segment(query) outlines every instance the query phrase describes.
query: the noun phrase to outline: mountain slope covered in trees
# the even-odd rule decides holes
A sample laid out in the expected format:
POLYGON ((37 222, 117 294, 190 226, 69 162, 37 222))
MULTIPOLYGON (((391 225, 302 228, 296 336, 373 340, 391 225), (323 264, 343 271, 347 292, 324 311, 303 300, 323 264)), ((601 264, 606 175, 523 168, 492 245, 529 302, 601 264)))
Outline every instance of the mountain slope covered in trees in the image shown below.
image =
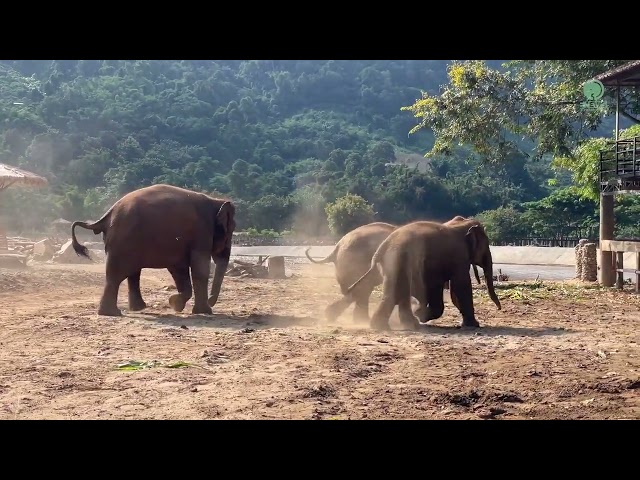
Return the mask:
MULTIPOLYGON (((516 153, 507 167, 486 169, 462 151, 452 158, 434 158, 429 169, 421 157, 434 143, 430 132, 408 135, 416 120, 400 108, 413 103, 424 90, 435 94, 447 80, 447 60, 291 60, 209 61, 23 60, 0 62, 0 162, 20 166, 48 177, 52 187, 43 193, 14 189, 6 196, 5 213, 13 228, 36 228, 55 218, 96 219, 121 195, 136 188, 162 182, 230 197, 238 203, 238 229, 297 229, 313 235, 327 231, 325 205, 348 193, 358 194, 372 204, 380 220, 400 222, 418 218, 448 218, 541 199, 550 193, 548 161, 532 162, 516 153), (416 158, 421 167, 417 171, 397 164, 416 165, 416 158), (22 210, 27 200, 30 214, 22 210)), ((501 61, 489 61, 495 68, 501 61)))

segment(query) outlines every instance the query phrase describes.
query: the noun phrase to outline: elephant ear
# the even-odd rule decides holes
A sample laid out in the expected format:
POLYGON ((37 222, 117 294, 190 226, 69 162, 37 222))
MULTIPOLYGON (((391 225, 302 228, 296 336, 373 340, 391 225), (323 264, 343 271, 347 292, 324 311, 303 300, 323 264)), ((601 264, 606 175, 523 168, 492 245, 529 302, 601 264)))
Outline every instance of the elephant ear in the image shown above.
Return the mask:
POLYGON ((476 252, 479 246, 480 242, 481 229, 479 225, 474 225, 470 227, 465 236, 468 248, 469 256, 471 263, 475 263, 474 260, 476 257, 476 252))
POLYGON ((225 201, 221 206, 217 213, 216 218, 216 223, 223 229, 225 233, 225 237, 230 237, 235 229, 236 224, 235 221, 235 207, 231 201, 225 201))

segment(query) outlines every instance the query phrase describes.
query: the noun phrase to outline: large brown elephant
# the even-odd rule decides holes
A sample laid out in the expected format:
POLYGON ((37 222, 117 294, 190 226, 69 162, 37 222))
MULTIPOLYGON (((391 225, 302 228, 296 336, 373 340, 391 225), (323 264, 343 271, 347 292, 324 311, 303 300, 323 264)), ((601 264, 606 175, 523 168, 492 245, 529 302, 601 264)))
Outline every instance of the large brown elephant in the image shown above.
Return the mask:
POLYGON ((140 275, 143 268, 167 268, 175 281, 177 292, 169 298, 170 305, 178 312, 183 310, 188 300, 194 295, 193 314, 212 314, 211 307, 216 304, 229 261, 233 232, 235 228, 235 205, 230 201, 213 198, 207 195, 165 184, 157 184, 128 193, 119 200, 96 223, 74 222, 71 228, 73 248, 77 254, 89 258, 88 248, 78 243, 75 234, 75 226, 91 230, 96 234, 102 233, 106 251, 106 281, 98 311, 99 315, 120 316, 122 312, 117 306, 119 286, 124 279, 128 279, 129 295, 129 308, 133 311, 139 311, 147 307, 140 292, 140 275), (207 290, 212 258, 216 267, 208 300, 207 290))
POLYGON ((481 223, 473 219, 458 220, 447 225, 428 221, 416 221, 396 229, 381 243, 372 258, 369 270, 356 282, 347 289, 347 295, 369 277, 382 275, 383 297, 371 319, 371 327, 375 329, 389 329, 389 316, 398 304, 400 321, 405 328, 417 329, 421 322, 440 317, 444 309, 443 290, 445 282, 450 281, 451 292, 455 293, 457 305, 463 317, 462 326, 480 327, 475 315, 469 270, 471 264, 479 265, 483 270, 490 297, 500 310, 501 306, 493 285, 492 258, 488 238, 481 223), (416 297, 421 305, 429 305, 423 310, 425 318, 416 318, 411 308, 411 296, 416 297))
POLYGON ((374 273, 358 285, 354 291, 347 295, 347 289, 369 269, 372 257, 378 247, 398 226, 382 222, 375 222, 358 227, 344 235, 337 243, 332 251, 326 258, 317 261, 312 259, 308 252, 311 247, 306 249, 305 254, 312 263, 321 264, 333 262, 335 266, 336 279, 339 284, 343 297, 329 305, 325 311, 326 318, 330 321, 337 319, 351 303, 355 302, 353 317, 354 322, 369 321, 368 309, 370 296, 374 288, 382 282, 382 278, 374 273))

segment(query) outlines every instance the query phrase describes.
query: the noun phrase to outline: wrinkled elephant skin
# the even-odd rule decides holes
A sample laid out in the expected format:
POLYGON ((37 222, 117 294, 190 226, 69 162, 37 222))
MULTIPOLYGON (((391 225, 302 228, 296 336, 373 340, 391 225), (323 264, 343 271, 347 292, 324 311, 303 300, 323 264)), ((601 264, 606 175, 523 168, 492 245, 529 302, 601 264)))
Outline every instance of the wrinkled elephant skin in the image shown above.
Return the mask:
POLYGON ((443 294, 444 283, 450 282, 452 300, 462 313, 462 326, 477 327, 469 269, 473 263, 482 267, 490 297, 500 310, 501 305, 494 288, 492 258, 488 238, 481 223, 473 219, 466 219, 444 224, 426 221, 416 221, 396 229, 381 243, 372 258, 369 270, 356 282, 347 289, 348 294, 369 277, 382 276, 383 297, 369 323, 373 329, 389 329, 389 318, 395 306, 398 305, 400 321, 405 328, 416 329, 423 322, 440 317, 444 311, 443 294), (428 306, 419 309, 419 315, 425 318, 417 318, 411 310, 411 296, 417 298, 421 306, 428 306))
POLYGON ((159 184, 136 190, 122 197, 96 223, 74 222, 71 228, 73 247, 77 254, 89 258, 88 248, 78 243, 75 234, 75 226, 91 230, 96 234, 102 233, 105 245, 106 261, 106 282, 98 310, 99 315, 118 316, 122 314, 117 305, 119 286, 127 278, 129 290, 129 307, 131 311, 143 310, 146 306, 140 291, 140 275, 143 268, 167 268, 174 280, 178 292, 170 296, 169 303, 176 312, 182 311, 190 297, 194 297, 193 314, 211 314, 218 297, 231 252, 232 235, 235 228, 235 207, 232 202, 174 186, 159 184), (216 267, 209 298, 207 292, 212 258, 216 267))

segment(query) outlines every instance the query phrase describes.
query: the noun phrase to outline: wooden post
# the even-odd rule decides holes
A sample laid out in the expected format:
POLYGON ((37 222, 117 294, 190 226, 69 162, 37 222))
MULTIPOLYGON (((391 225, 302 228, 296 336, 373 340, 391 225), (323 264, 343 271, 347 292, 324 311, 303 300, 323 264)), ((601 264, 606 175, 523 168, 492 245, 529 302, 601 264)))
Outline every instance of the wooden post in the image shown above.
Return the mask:
POLYGON ((640 293, 640 274, 638 273, 640 270, 640 252, 636 252, 636 282, 635 289, 636 293, 640 293))
MULTIPOLYGON (((613 240, 614 236, 614 199, 613 195, 600 195, 600 246, 603 240, 613 240)), ((604 286, 610 287, 614 285, 615 279, 615 271, 613 267, 614 259, 613 252, 605 251, 600 247, 600 282, 604 286)))
POLYGON ((286 278, 285 273, 285 265, 283 256, 272 256, 268 258, 268 265, 267 263, 268 270, 268 274, 270 278, 286 278))
POLYGON ((623 262, 624 252, 616 252, 617 260, 616 264, 616 268, 621 270, 617 272, 617 278, 616 285, 618 289, 623 289, 624 279, 624 273, 622 272, 623 266, 623 262))
MULTIPOLYGON (((600 197, 600 243, 604 240, 614 240, 614 194, 605 195, 601 194, 600 197)), ((600 248, 601 285, 609 287, 614 285, 615 271, 613 267, 614 257, 613 252, 604 252, 600 248)), ((616 104, 615 127, 615 141, 618 142, 619 138, 620 93, 620 88, 616 86, 616 104)), ((616 154, 616 163, 617 161, 617 152, 616 154)))

